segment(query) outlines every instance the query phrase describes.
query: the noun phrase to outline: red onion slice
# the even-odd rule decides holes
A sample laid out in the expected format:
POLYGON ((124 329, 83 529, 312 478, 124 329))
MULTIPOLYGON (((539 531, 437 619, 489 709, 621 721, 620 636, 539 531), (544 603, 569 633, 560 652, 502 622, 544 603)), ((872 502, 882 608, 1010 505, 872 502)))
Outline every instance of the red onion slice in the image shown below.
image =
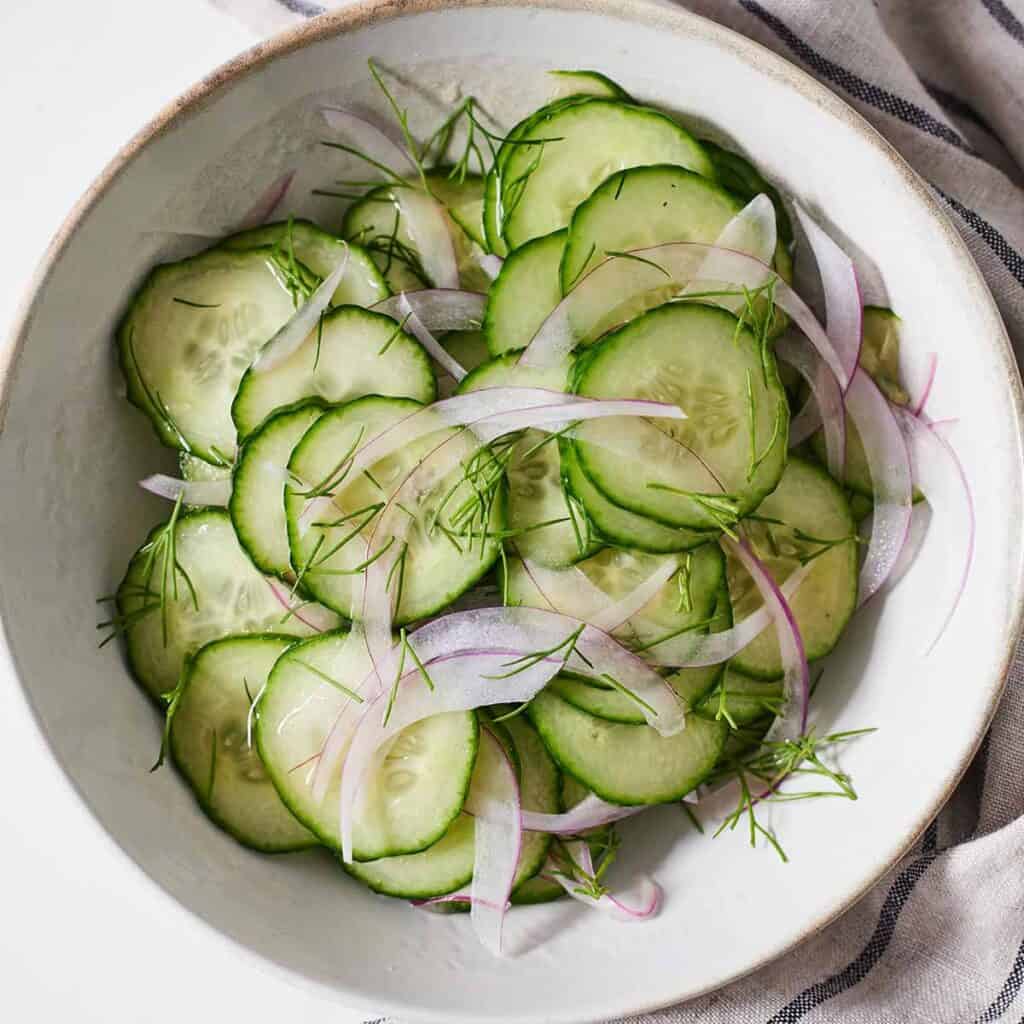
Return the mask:
POLYGON ((459 382, 465 377, 466 371, 440 344, 431 332, 478 329, 482 323, 487 297, 478 293, 453 289, 427 289, 393 296, 371 307, 372 311, 383 313, 400 322, 407 322, 409 329, 433 358, 459 382))
MULTIPOLYGON (((769 266, 776 248, 777 236, 775 208, 768 196, 760 194, 743 207, 725 226, 714 242, 715 248, 746 253, 763 262, 763 267, 752 266, 742 280, 735 280, 730 283, 752 289, 760 287, 773 275, 769 266)), ((694 280, 702 282, 729 281, 729 267, 716 252, 710 252, 701 262, 694 274, 694 280)), ((713 297, 710 301, 735 313, 745 305, 743 296, 730 297, 713 297)), ((683 295, 703 290, 703 286, 692 283, 683 288, 683 295)))
POLYGON ((782 591, 744 538, 737 542, 727 536, 723 536, 722 543, 732 555, 738 559, 753 579, 775 626, 783 665, 783 693, 785 708, 781 716, 776 718, 769 731, 771 738, 781 736, 787 739, 795 739, 806 733, 810 691, 809 671, 802 639, 797 623, 782 591))
POLYGON ((858 365, 862 340, 862 301, 856 270, 851 260, 835 242, 810 216, 799 204, 794 204, 797 218, 806 235, 816 260, 823 288, 828 338, 839 357, 842 369, 837 377, 844 390, 848 388, 858 365))
POLYGON ((492 282, 496 279, 501 271, 504 261, 500 256, 492 253, 486 253, 474 246, 474 255, 477 263, 481 269, 492 282))
POLYGON ((594 627, 609 633, 622 626, 652 601, 679 569, 678 560, 668 559, 646 579, 619 601, 606 607, 590 620, 594 627))
POLYGON ((470 891, 471 919, 475 931, 482 944, 495 955, 502 954, 502 928, 520 856, 522 839, 521 804, 519 787, 515 769, 505 749, 489 729, 483 728, 480 733, 480 743, 489 747, 501 767, 471 786, 465 805, 466 810, 474 816, 474 868, 470 891))
POLYGON ((423 268, 432 285, 438 289, 459 289, 459 278, 456 255, 451 235, 450 221, 443 206, 429 194, 417 187, 412 185, 392 190, 399 215, 417 253, 423 268))
POLYGON ((283 201, 296 173, 294 169, 283 174, 274 181, 240 220, 235 229, 236 233, 261 226, 268 221, 283 201))
POLYGON ((332 298, 346 272, 349 260, 349 248, 346 242, 343 257, 328 277, 323 280, 306 302, 302 304, 282 327, 263 347, 257 356, 252 367, 254 373, 265 373, 280 365, 297 350, 316 327, 321 315, 328 309, 332 298))
POLYGON ((328 125, 351 142, 355 148, 380 165, 396 179, 400 179, 404 174, 417 173, 416 164, 407 152, 374 123, 350 110, 332 107, 322 107, 321 112, 328 125))
POLYGON ((921 417, 934 385, 938 364, 938 357, 936 352, 929 352, 927 358, 924 381, 918 399, 912 402, 912 414, 916 417, 921 417))
MULTIPOLYGON (((645 876, 638 877, 631 885, 615 894, 606 892, 596 899, 582 891, 578 881, 565 875, 555 861, 549 860, 540 873, 541 877, 559 884, 570 897, 595 909, 609 914, 613 919, 626 923, 638 922, 654 916, 660 907, 663 893, 655 881, 645 876)), ((582 841, 564 844, 567 852, 587 875, 593 875, 594 869, 588 846, 582 841)))
POLYGON ((909 529, 912 499, 911 473, 907 445, 890 405, 866 372, 858 367, 846 395, 847 411, 860 436, 870 473, 874 495, 874 506, 871 535, 859 580, 858 606, 863 605, 885 583, 897 562, 909 529))
POLYGON ((204 481, 188 481, 162 474, 154 474, 140 481, 139 486, 152 494, 170 501, 177 501, 180 496, 183 503, 191 506, 226 507, 230 501, 232 489, 232 478, 204 481))
POLYGON ((944 536, 943 551, 947 564, 954 567, 956 582, 951 596, 944 596, 934 601, 941 616, 938 630, 926 649, 929 654, 937 644, 955 613, 966 587, 974 556, 976 523, 972 492, 962 465, 954 450, 943 437, 917 417, 902 410, 896 410, 895 415, 908 445, 914 480, 927 499, 934 522, 944 536))
MULTIPOLYGON (((727 631, 707 634, 688 633, 667 639, 651 646, 642 652, 645 659, 653 665, 678 668, 699 667, 718 664, 734 656, 747 646, 775 620, 771 610, 767 603, 727 631)), ((809 564, 799 568, 789 576, 779 589, 784 600, 788 601, 802 584, 813 567, 809 564)))
POLYGON ((775 347, 776 355, 795 368, 811 388, 811 398, 790 423, 789 442, 791 449, 809 438, 820 426, 824 432, 829 473, 838 481, 843 481, 845 466, 845 415, 842 392, 836 378, 823 361, 803 338, 791 334, 778 339, 775 347))
POLYGON ((645 293, 666 288, 666 276, 681 289, 695 280, 694 275, 704 259, 714 254, 717 272, 720 276, 713 284, 720 285, 723 280, 741 283, 756 275, 775 280, 774 302, 787 314, 811 342, 842 384, 846 381, 844 365, 828 336, 808 306, 767 264, 747 254, 700 243, 667 243, 662 245, 634 250, 628 254, 633 259, 609 258, 590 271, 568 294, 549 316, 521 357, 521 365, 542 368, 563 364, 577 343, 584 340, 620 305, 645 293))
MULTIPOLYGON (((686 416, 677 406, 639 400, 593 400, 537 388, 493 388, 454 396, 413 412, 366 442, 353 456, 348 466, 348 478, 353 479, 378 461, 427 435, 447 426, 470 426, 475 434, 485 443, 505 434, 530 427, 562 428, 575 421, 612 416, 637 416, 678 419, 686 416)), ((303 510, 300 523, 303 529, 309 529, 312 508, 322 508, 326 502, 320 499, 312 499, 303 510)))
POLYGON ((329 631, 338 625, 338 619, 335 614, 317 603, 304 601, 291 594, 288 588, 272 577, 266 576, 264 578, 277 602, 296 619, 317 633, 329 631))
POLYGON ((558 814, 552 814, 523 810, 522 815, 522 826, 524 830, 548 833, 556 835, 576 835, 632 816, 646 809, 646 805, 638 806, 626 806, 610 804, 591 793, 569 811, 558 814))
POLYGON ((524 570, 551 610, 561 614, 568 614, 575 612, 580 619, 593 622, 607 606, 609 599, 607 594, 593 583, 577 565, 562 569, 553 569, 527 559, 521 558, 524 570), (556 594, 570 587, 573 592, 573 609, 560 606, 556 594))

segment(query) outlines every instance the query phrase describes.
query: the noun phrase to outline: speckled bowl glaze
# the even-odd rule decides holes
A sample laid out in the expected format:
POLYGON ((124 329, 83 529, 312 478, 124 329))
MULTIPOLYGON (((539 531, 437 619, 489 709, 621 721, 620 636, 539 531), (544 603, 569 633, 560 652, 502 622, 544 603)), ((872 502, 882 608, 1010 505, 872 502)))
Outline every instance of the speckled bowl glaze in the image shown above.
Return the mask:
MULTIPOLYGON (((255 48, 199 84, 129 143, 74 210, 47 255, 16 333, 12 364, 0 367, 0 604, 6 648, 50 746, 101 825, 160 888, 256 960, 376 1015, 471 1021, 589 1021, 654 1008, 708 991, 774 958, 846 909, 904 852, 954 788, 995 708, 1019 625, 1022 602, 1021 387, 1003 326, 975 264, 920 180, 858 115, 799 70, 747 40, 689 14, 618 0, 493 0, 458 3, 411 0, 358 4, 255 48), (120 397, 110 336, 129 296, 153 260, 174 255, 178 232, 228 225, 283 168, 300 165, 299 196, 326 166, 317 146, 316 99, 330 97, 383 112, 365 71, 369 55, 402 76, 415 123, 425 128, 459 94, 477 93, 506 125, 545 97, 544 69, 570 66, 601 69, 642 100, 659 104, 749 153, 769 177, 820 215, 858 258, 869 301, 888 302, 902 315, 904 356, 911 365, 936 350, 941 368, 930 407, 935 417, 960 417, 955 440, 975 492, 979 521, 976 563, 958 615, 930 658, 920 653, 945 552, 933 535, 907 578, 859 616, 829 666, 815 711, 822 728, 879 727, 843 754, 862 799, 781 807, 772 816, 792 858, 788 865, 734 833, 712 841, 689 832, 677 808, 663 807, 625 826, 624 865, 655 873, 668 894, 661 916, 642 926, 621 926, 572 903, 518 910, 510 916, 510 957, 497 962, 476 945, 466 918, 432 916, 376 896, 347 879, 325 854, 267 858, 244 851, 206 821, 172 769, 150 775, 159 718, 128 677, 114 649, 96 650, 94 599, 115 585, 131 552, 165 509, 139 494, 134 481, 174 459, 157 446, 147 425, 120 397)), ((331 223, 337 208, 302 199, 299 210, 331 223)))

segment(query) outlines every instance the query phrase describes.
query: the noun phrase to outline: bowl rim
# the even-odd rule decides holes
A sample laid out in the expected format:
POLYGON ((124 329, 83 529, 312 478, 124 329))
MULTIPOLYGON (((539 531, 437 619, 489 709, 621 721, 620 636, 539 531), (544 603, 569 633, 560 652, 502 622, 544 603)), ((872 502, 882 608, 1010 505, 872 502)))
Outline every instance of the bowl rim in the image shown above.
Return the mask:
MULTIPOLYGON (((306 46, 378 24, 435 11, 480 8, 513 8, 588 13, 658 29, 682 38, 700 37, 791 87, 822 110, 838 118, 885 157, 939 225, 960 263, 981 309, 989 314, 994 327, 989 339, 1003 363, 1011 393, 1012 430, 1020 448, 1024 446, 1024 387, 1008 334, 989 287, 961 235, 925 183, 898 151, 851 105, 796 64, 749 37, 681 7, 667 8, 646 0, 357 0, 278 33, 238 53, 164 106, 118 150, 69 211, 49 243, 23 292, 0 355, 0 441, 21 352, 27 341, 41 295, 71 239, 118 178, 150 144, 253 72, 306 46)), ((797 938, 781 943, 739 971, 668 1001, 636 1002, 613 1013, 634 1014, 650 1012, 718 990, 775 961, 828 926, 858 902, 904 858, 953 793, 974 758, 1001 700, 1016 647, 1024 629, 1024 552, 1011 587, 1013 612, 1003 630, 1003 652, 995 676, 984 681, 989 700, 982 723, 961 760, 949 771, 945 787, 906 832, 903 842, 889 860, 879 864, 868 880, 806 926, 797 938)), ((437 1019, 421 1009, 385 995, 372 999, 311 978, 257 953, 175 898, 136 861, 100 821, 48 737, 6 636, 0 607, 0 664, 9 663, 38 735, 60 769, 62 780, 83 804, 98 834, 158 895, 262 970, 355 1009, 424 1021, 437 1019)), ((544 1015, 549 1024, 582 1024, 597 1018, 577 1012, 544 1015)), ((490 1020, 513 1022, 523 1018, 504 1016, 490 1020)), ((454 1019, 474 1020, 471 1010, 454 1019)))

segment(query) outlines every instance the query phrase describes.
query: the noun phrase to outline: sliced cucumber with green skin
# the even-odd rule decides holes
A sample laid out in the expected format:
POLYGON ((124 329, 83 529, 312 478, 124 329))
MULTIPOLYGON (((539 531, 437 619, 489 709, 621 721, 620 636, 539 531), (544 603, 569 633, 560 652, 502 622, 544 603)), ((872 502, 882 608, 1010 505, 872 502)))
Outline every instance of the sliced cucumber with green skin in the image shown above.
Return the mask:
POLYGON ((460 177, 445 171, 434 171, 427 174, 427 182, 432 193, 445 207, 450 217, 474 243, 482 247, 486 245, 483 223, 483 215, 484 179, 478 175, 466 174, 460 177))
POLYGON ((530 114, 510 130, 506 136, 507 144, 502 146, 495 159, 494 164, 485 179, 483 220, 487 251, 503 257, 508 255, 509 249, 501 235, 502 208, 499 200, 502 167, 513 151, 516 143, 538 120, 559 109, 579 102, 586 97, 576 95, 553 101, 530 114))
POLYGON ((773 717, 780 707, 783 697, 782 680, 762 680, 745 675, 730 665, 724 673, 718 686, 700 701, 698 710, 702 714, 725 721, 731 726, 746 726, 759 720, 767 714, 773 717))
MULTIPOLYGON (((125 625, 127 655, 134 675, 150 695, 158 699, 174 689, 187 658, 205 644, 229 635, 269 633, 307 637, 316 631, 294 615, 289 618, 266 578, 259 573, 238 542, 228 514, 224 510, 206 509, 180 516, 174 529, 174 556, 179 566, 176 589, 171 577, 171 561, 167 562, 165 616, 160 611, 159 600, 168 548, 166 524, 156 528, 133 558, 117 594, 118 616, 125 625), (163 628, 164 619, 167 627, 165 644, 163 628)), ((332 617, 322 608, 317 613, 329 623, 332 617)))
POLYGON ((348 243, 324 231, 311 222, 303 220, 294 220, 266 225, 233 235, 221 242, 220 247, 230 250, 241 251, 269 245, 293 254, 296 260, 320 279, 327 279, 341 260, 348 260, 342 280, 331 298, 332 306, 349 305, 371 306, 389 296, 390 291, 383 277, 366 251, 356 244, 348 243))
MULTIPOLYGON (((889 308, 865 305, 863 312, 862 346, 860 359, 861 365, 892 403, 903 406, 909 403, 909 397, 902 384, 899 360, 899 330, 900 318, 889 308)), ((870 471, 859 433, 853 421, 846 415, 846 441, 844 471, 844 482, 849 489, 872 500, 873 490, 870 471)), ((812 436, 812 447, 817 458, 825 465, 827 458, 823 434, 820 430, 812 436)))
POLYGON ((392 292, 411 291, 429 287, 430 283, 421 265, 416 245, 403 220, 391 186, 382 186, 372 190, 348 208, 342 221, 341 234, 348 240, 360 245, 367 250, 392 292))
POLYGON ((551 902, 565 896, 565 892, 561 885, 544 877, 534 876, 526 881, 512 893, 511 900, 512 905, 535 905, 551 902))
MULTIPOLYGON (((645 722, 643 710, 632 698, 608 685, 593 679, 562 673, 549 684, 548 689, 566 702, 587 713, 610 721, 639 725, 645 722)), ((702 667, 682 669, 666 676, 666 681, 689 708, 697 708, 722 677, 726 665, 721 664, 702 667)), ((710 631, 715 632, 730 628, 732 620, 728 591, 723 581, 717 596, 710 631)))
POLYGON ((239 542, 260 571, 286 579, 295 579, 291 564, 284 504, 285 470, 293 450, 311 425, 322 415, 325 406, 315 401, 273 414, 246 442, 241 449, 233 473, 232 491, 228 509, 239 542))
MULTIPOLYGON (((777 487, 759 506, 756 519, 746 521, 744 528, 756 553, 778 584, 782 584, 807 558, 812 558, 810 571, 788 602, 799 628, 808 660, 819 659, 831 651, 856 608, 858 570, 854 523, 844 492, 819 466, 792 456, 777 487), (765 520, 779 520, 782 525, 765 520)), ((770 626, 734 657, 732 664, 739 671, 761 680, 781 677, 783 669, 774 627, 770 626)), ((762 605, 761 598, 751 578, 733 558, 727 560, 728 580, 735 618, 742 620, 762 605)))
POLYGON ((232 466, 227 464, 223 465, 210 463, 186 452, 180 452, 179 457, 180 470, 183 479, 189 481, 211 481, 231 478, 232 473, 232 466))
POLYGON ((573 443, 559 439, 563 475, 568 488, 579 501, 599 535, 613 544, 653 553, 669 553, 688 550, 706 542, 718 534, 703 531, 669 527, 614 504, 592 483, 581 467, 573 443))
MULTIPOLYGON (((599 545, 594 541, 586 517, 565 487, 558 444, 550 435, 538 430, 527 430, 516 444, 506 470, 508 489, 507 527, 521 556, 554 569, 570 565, 596 550, 599 545)), ((532 370, 517 366, 517 355, 509 354, 483 364, 461 382, 457 392, 463 393, 484 388, 519 386, 547 387, 557 391, 564 387, 564 371, 532 370)))
POLYGON ((563 229, 530 241, 509 253, 489 291, 483 327, 489 350, 495 356, 526 347, 562 298, 559 273, 567 232, 563 229))
POLYGON ((578 373, 575 391, 590 398, 644 398, 678 405, 690 417, 684 420, 606 419, 579 424, 575 440, 577 460, 591 481, 614 503, 668 525, 710 530, 723 524, 722 505, 708 505, 726 497, 725 517, 750 513, 777 484, 785 464, 788 438, 789 409, 773 356, 733 315, 717 307, 685 302, 660 306, 611 334, 587 352, 578 373))
POLYGON ((775 208, 779 240, 787 248, 793 244, 794 237, 791 222, 778 190, 767 181, 753 164, 745 158, 708 140, 701 140, 702 145, 715 168, 717 178, 723 186, 746 202, 763 193, 770 198, 775 208))
POLYGON ((629 94, 610 78, 600 72, 592 70, 554 70, 547 73, 555 79, 556 85, 552 100, 581 96, 594 96, 612 98, 627 102, 633 102, 629 94))
MULTIPOLYGON (((314 800, 313 783, 317 757, 340 714, 358 715, 358 708, 341 686, 355 692, 372 668, 365 642, 360 634, 340 632, 317 637, 290 648, 274 666, 258 705, 257 742, 265 767, 284 804, 324 845, 340 851, 339 793, 341 773, 336 772, 321 803, 314 800)), ((375 772, 368 777, 353 824, 353 851, 358 861, 420 852, 441 838, 461 811, 477 755, 478 729, 475 715, 469 711, 434 715, 402 731, 381 751, 375 772)))
POLYGON ((278 409, 314 398, 334 405, 372 394, 408 398, 427 403, 436 399, 436 381, 429 357, 420 344, 390 317, 355 306, 340 306, 327 312, 318 326, 291 356, 270 370, 249 369, 240 381, 231 411, 240 438, 244 440, 278 409))
MULTIPOLYGON (((474 504, 476 493, 463 464, 482 450, 470 432, 443 426, 439 417, 439 429, 373 465, 367 473, 336 488, 332 509, 315 514, 309 523, 301 519, 308 502, 296 485, 286 485, 285 502, 292 564, 308 593, 350 619, 361 615, 362 569, 367 557, 367 544, 382 509, 410 473, 430 456, 419 476, 415 493, 407 493, 402 510, 393 505, 391 514, 412 516, 407 535, 403 569, 392 574, 391 598, 396 601, 395 622, 397 626, 428 616, 447 606, 486 574, 497 558, 506 517, 504 485, 496 484, 486 525, 487 539, 482 539, 479 519, 472 543, 458 532, 467 522, 458 518, 460 506, 474 504)), ((291 475, 314 488, 337 474, 340 460, 393 424, 421 407, 410 400, 370 396, 325 413, 296 446, 288 466, 291 475)), ((396 550, 389 563, 400 555, 396 550)))
POLYGON ((745 204, 712 180, 678 166, 656 165, 632 168, 610 175, 572 213, 559 272, 563 294, 611 252, 620 252, 659 245, 668 242, 694 242, 713 244, 723 229, 745 204))
POLYGON ((721 753, 728 730, 724 724, 692 715, 687 716, 685 728, 673 737, 662 737, 648 725, 630 725, 610 722, 581 711, 546 690, 538 694, 529 705, 528 713, 550 753, 561 768, 606 801, 624 805, 652 804, 679 800, 702 782, 712 770, 721 753))
POLYGON ((466 370, 470 373, 490 360, 490 354, 482 331, 454 331, 446 334, 440 341, 445 350, 466 370))
POLYGON ((869 498, 859 493, 850 491, 847 495, 850 506, 851 515, 856 523, 861 523, 867 516, 871 515, 873 508, 873 501, 869 498))
POLYGON ((265 852, 285 852, 316 846, 316 839, 290 812, 279 798, 252 740, 249 726, 252 703, 280 655, 290 647, 290 639, 279 636, 230 637, 207 645, 194 656, 170 708, 169 747, 174 761, 191 786, 201 807, 213 821, 244 845, 265 852))
MULTIPOLYGON (((472 877, 474 860, 474 819, 463 812, 440 840, 420 853, 346 865, 346 870, 379 893, 409 899, 425 899, 453 892, 469 883, 472 877)), ((511 730, 522 764, 521 797, 525 808, 553 813, 557 809, 558 777, 552 761, 542 753, 542 745, 523 729, 511 730)), ((524 841, 513 885, 513 889, 534 875, 546 857, 548 838, 527 836, 524 841)), ((500 755, 493 743, 480 744, 471 787, 485 785, 488 773, 500 770, 500 755)))
POLYGON ((629 167, 653 164, 679 165, 714 179, 714 168, 696 139, 663 112, 595 96, 558 109, 532 123, 517 140, 505 158, 506 142, 499 153, 501 182, 502 234, 510 248, 567 226, 574 210, 610 173, 629 167), (523 144, 548 139, 543 146, 523 144))
POLYGON ((262 347, 295 313, 293 298, 273 258, 272 248, 239 252, 215 248, 189 259, 156 267, 138 290, 118 331, 120 362, 127 382, 128 398, 152 420, 159 438, 170 447, 190 452, 211 463, 230 462, 235 453, 236 434, 230 407, 242 377, 262 347))

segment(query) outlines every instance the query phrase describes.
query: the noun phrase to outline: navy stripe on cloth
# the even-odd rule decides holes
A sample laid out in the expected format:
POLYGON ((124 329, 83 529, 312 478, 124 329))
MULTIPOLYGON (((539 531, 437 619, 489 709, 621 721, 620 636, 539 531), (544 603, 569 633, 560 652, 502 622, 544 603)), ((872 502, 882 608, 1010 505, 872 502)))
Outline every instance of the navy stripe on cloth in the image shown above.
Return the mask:
POLYGON ((308 2, 305 0, 278 0, 278 3, 294 14, 309 18, 315 17, 322 14, 326 11, 325 7, 319 4, 308 2))
POLYGON ((862 78, 851 71, 818 53, 792 31, 785 23, 754 0, 738 0, 742 7, 762 21, 805 63, 817 73, 842 88, 853 97, 972 155, 977 155, 968 142, 957 132, 914 103, 862 78))
POLYGON ((1024 44, 1024 26, 1005 3, 1001 0, 982 0, 983 4, 995 21, 1013 38, 1019 43, 1024 44))
POLYGON ((856 985, 865 978, 886 952, 895 931, 899 915, 918 882, 937 857, 937 824, 932 822, 925 834, 922 854, 905 868, 893 882, 881 909, 877 926, 861 953, 841 971, 807 988, 770 1019, 766 1024, 794 1024, 816 1007, 856 985))
POLYGON ((1024 982, 1024 940, 1018 949, 1014 963, 1010 973, 1000 992, 996 998, 983 1013, 976 1018, 974 1024, 989 1024, 1001 1018, 1019 993, 1024 982))
POLYGON ((922 79, 922 84, 927 91, 948 113, 963 120, 973 123, 1002 144, 1001 140, 996 132, 986 119, 972 106, 965 100, 934 83, 922 79))
POLYGON ((1024 257, 1012 247, 1003 235, 990 223, 973 210, 967 207, 932 183, 932 187, 941 198, 979 235, 1019 283, 1024 287, 1024 257))

